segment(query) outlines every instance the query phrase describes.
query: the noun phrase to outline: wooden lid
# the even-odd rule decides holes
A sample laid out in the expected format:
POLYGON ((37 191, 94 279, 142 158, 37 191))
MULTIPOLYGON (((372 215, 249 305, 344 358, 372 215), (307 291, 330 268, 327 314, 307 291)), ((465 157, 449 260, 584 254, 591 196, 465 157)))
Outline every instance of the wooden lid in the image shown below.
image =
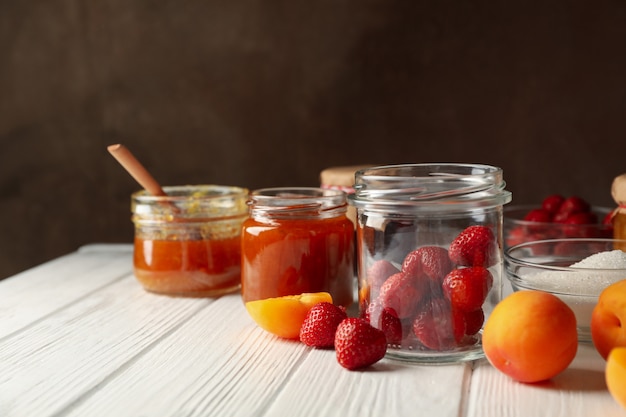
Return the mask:
POLYGON ((334 187, 342 189, 344 188, 351 189, 355 181, 355 173, 359 170, 374 166, 372 165, 355 165, 353 166, 349 166, 331 167, 323 170, 320 175, 320 180, 322 187, 334 188, 334 187))
POLYGON ((615 178, 612 184, 611 193, 613 198, 618 205, 622 205, 626 204, 626 173, 621 175, 620 175, 615 178))

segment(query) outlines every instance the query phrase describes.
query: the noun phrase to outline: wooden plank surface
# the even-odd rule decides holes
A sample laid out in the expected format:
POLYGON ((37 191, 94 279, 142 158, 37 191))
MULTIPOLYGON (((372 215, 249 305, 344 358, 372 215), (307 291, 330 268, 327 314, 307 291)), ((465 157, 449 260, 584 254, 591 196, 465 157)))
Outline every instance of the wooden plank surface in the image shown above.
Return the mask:
POLYGON ((549 381, 533 384, 525 384, 516 382, 499 372, 485 361, 479 363, 472 376, 472 387, 469 399, 468 417, 479 417, 554 416, 573 417, 580 416, 625 417, 626 413, 611 397, 604 380, 604 370, 605 362, 591 344, 580 344, 577 356, 566 370, 549 381))
POLYGON ((0 283, 2 318, 0 322, 0 417, 117 416, 300 416, 457 416, 461 417, 590 416, 626 417, 626 413, 610 396, 604 382, 604 361, 591 345, 581 345, 576 360, 567 370, 549 382, 538 384, 518 384, 492 368, 486 360, 447 366, 420 366, 385 359, 364 371, 347 371, 337 364, 334 351, 313 349, 296 342, 281 340, 259 329, 247 314, 238 293, 214 299, 193 299, 159 296, 145 292, 132 276, 130 246, 89 246, 0 283))
POLYGON ((132 247, 128 245, 99 245, 83 247, 80 251, 72 253, 18 274, 2 281, 0 287, 0 340, 5 336, 46 316, 71 303, 81 299, 111 283, 129 276, 132 272, 132 247))

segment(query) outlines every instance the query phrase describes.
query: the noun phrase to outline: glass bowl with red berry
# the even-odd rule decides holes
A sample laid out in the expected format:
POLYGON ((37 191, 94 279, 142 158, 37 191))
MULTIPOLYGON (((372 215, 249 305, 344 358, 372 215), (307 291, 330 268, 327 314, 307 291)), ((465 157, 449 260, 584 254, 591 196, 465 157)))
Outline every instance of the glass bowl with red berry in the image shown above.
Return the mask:
POLYGON ((591 342, 591 322, 592 312, 602 291, 610 285, 626 278, 626 252, 619 249, 620 245, 626 244, 624 240, 596 238, 566 238, 534 241, 519 244, 506 249, 504 253, 504 263, 505 275, 511 285, 506 291, 538 290, 550 293, 558 297, 571 308, 576 316, 579 340, 585 342, 591 342))
POLYGON ((611 209, 593 206, 586 200, 578 196, 565 197, 558 194, 545 197, 540 205, 521 205, 505 207, 503 227, 505 249, 512 246, 527 242, 550 239, 577 238, 613 238, 613 227, 611 223, 611 209))

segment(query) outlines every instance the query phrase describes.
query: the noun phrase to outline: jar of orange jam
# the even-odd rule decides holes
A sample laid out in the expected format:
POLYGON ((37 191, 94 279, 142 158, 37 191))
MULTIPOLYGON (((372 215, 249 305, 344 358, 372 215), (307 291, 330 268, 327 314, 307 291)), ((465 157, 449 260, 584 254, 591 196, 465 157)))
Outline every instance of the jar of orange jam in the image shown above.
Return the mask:
POLYGON ((142 190, 132 195, 132 219, 135 226, 134 251, 134 273, 137 279, 147 291, 168 295, 194 297, 215 296, 238 290, 241 282, 241 225, 248 215, 247 199, 249 191, 244 188, 214 185, 163 187, 167 196, 153 196, 142 190))
POLYGON ((347 202, 344 191, 318 188, 268 188, 251 192, 250 202, 250 216, 242 225, 242 294, 244 302, 267 298, 311 292, 329 292, 335 304, 347 306, 352 303, 356 280, 353 267, 354 251, 354 225, 346 216, 347 202))

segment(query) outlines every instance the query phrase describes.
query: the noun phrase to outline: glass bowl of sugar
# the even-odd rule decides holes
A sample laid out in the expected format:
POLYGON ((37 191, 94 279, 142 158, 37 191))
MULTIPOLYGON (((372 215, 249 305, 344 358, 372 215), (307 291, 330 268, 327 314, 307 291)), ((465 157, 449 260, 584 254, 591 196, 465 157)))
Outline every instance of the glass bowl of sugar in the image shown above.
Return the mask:
POLYGON ((533 241, 516 245, 506 249, 504 255, 505 272, 513 291, 530 290, 538 290, 554 294, 565 302, 575 312, 580 342, 591 343, 591 330, 590 326, 592 312, 603 289, 615 282, 626 279, 626 252, 614 248, 626 243, 621 240, 597 238, 570 238, 533 241))

